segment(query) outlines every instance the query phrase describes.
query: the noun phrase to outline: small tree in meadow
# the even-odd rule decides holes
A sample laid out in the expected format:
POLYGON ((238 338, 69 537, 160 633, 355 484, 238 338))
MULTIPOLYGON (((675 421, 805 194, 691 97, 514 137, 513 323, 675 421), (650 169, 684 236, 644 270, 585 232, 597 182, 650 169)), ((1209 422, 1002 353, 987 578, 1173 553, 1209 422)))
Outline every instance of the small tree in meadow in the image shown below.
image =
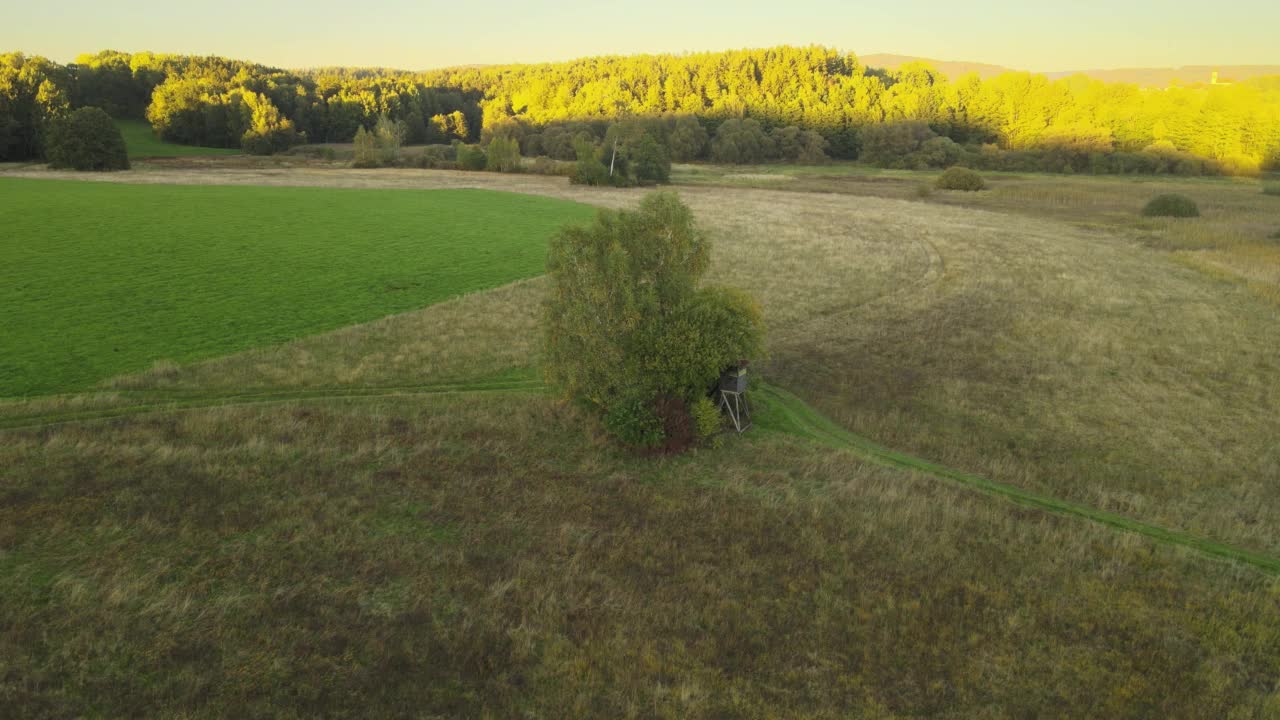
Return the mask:
POLYGON ((547 376, 567 396, 600 414, 609 433, 630 446, 679 450, 699 434, 713 431, 704 400, 723 370, 741 360, 756 357, 762 350, 762 317, 758 306, 750 297, 732 288, 698 286, 710 263, 710 242, 694 223, 690 210, 672 193, 654 193, 643 200, 638 211, 601 211, 591 227, 567 226, 551 243, 548 264, 551 287, 545 308, 547 376))
POLYGON ((395 166, 399 160, 401 148, 407 136, 407 126, 403 123, 391 120, 386 114, 379 116, 373 134, 376 141, 379 164, 386 166, 395 166))
POLYGON ((486 150, 486 169, 491 171, 512 173, 521 171, 521 157, 519 143, 515 138, 508 136, 499 136, 491 140, 486 150))
POLYGON ((353 165, 362 168, 377 167, 382 159, 376 136, 368 131, 362 126, 357 131, 353 143, 354 156, 353 165))
POLYGON ((584 138, 580 138, 573 144, 577 158, 573 173, 570 177, 571 183, 576 184, 596 186, 609 184, 610 178, 608 169, 597 156, 597 149, 594 143, 584 138))

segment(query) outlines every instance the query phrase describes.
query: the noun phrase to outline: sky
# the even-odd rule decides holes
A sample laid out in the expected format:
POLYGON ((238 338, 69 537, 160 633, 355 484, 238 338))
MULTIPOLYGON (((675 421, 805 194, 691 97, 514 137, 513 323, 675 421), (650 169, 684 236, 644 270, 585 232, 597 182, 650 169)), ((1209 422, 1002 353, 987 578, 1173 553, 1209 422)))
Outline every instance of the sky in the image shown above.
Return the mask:
POLYGON ((831 0, 704 0, 654 0, 615 2, 517 0, 453 1, 220 0, 210 2, 53 0, 18 3, 4 11, 0 32, 0 51, 18 50, 64 62, 103 49, 218 55, 289 68, 324 66, 378 66, 417 70, 455 65, 553 61, 593 55, 721 50, 733 48, 820 44, 859 54, 894 53, 944 60, 982 62, 1042 72, 1127 67, 1162 67, 1188 65, 1280 64, 1280 0, 1221 0, 1209 3, 1178 0, 1022 0, 881 0, 872 4, 831 0))

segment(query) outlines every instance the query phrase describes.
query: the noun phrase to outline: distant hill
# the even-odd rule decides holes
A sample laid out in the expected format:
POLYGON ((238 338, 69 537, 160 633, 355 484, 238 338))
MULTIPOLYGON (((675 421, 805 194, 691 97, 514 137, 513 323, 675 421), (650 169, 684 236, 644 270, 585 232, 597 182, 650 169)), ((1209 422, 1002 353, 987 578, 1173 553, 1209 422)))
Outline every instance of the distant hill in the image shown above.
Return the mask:
POLYGON ((1207 66, 1199 65, 1174 68, 1144 68, 1106 69, 1045 73, 1052 78, 1059 78, 1081 73, 1093 78, 1109 82, 1120 82, 1133 83, 1150 87, 1167 87, 1175 82, 1183 84, 1208 83, 1214 71, 1219 73, 1220 82, 1238 82, 1269 75, 1280 75, 1280 65, 1207 66))
POLYGON ((859 62, 868 67, 896 70, 901 66, 913 62, 923 62, 933 66, 949 78, 957 78, 968 73, 975 72, 984 79, 1017 70, 1003 66, 972 62, 948 61, 901 55, 880 53, 882 54, 858 55, 859 62))
MULTIPOLYGON (((1213 72, 1218 72, 1220 82, 1239 82, 1258 77, 1280 74, 1280 65, 1225 65, 1219 66, 1197 65, 1172 68, 1132 68, 1045 72, 1052 80, 1082 74, 1101 81, 1133 83, 1148 87, 1167 87, 1173 83, 1192 84, 1209 82, 1213 72)), ((968 73, 975 72, 984 79, 1017 69, 997 65, 971 62, 946 61, 917 57, 884 53, 859 56, 859 60, 866 66, 894 70, 909 62, 926 62, 952 79, 968 73)))

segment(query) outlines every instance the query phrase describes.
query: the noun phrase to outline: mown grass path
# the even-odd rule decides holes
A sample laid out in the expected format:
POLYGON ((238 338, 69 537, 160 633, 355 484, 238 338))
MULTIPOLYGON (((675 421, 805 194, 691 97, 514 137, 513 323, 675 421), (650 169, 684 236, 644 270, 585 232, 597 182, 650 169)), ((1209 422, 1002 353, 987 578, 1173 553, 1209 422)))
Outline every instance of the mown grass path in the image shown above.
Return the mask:
POLYGON ((1222 543, 1203 537, 1142 522, 1126 517, 959 471, 890 449, 842 428, 787 391, 773 386, 765 386, 757 393, 767 406, 769 421, 766 428, 802 436, 822 445, 854 451, 870 460, 887 466, 911 470, 1011 501, 1017 504, 1063 515, 1081 518, 1114 528, 1138 534, 1162 543, 1184 547, 1209 556, 1240 562, 1280 576, 1280 558, 1222 543))
MULTIPOLYGON (((1038 510, 1082 519, 1149 538, 1163 544, 1186 548, 1210 557, 1242 563, 1271 574, 1280 575, 1280 558, 1222 543, 1185 532, 1173 530, 959 471, 887 448, 838 426, 794 395, 776 386, 762 385, 755 393, 761 430, 799 436, 823 446, 850 451, 878 464, 909 470, 1038 510)), ((128 404, 111 407, 84 409, 0 417, 0 431, 42 428, 69 423, 113 420, 142 415, 194 411, 224 407, 309 402, 335 402, 465 393, 546 393, 547 387, 532 374, 518 374, 460 383, 293 389, 260 389, 252 393, 221 394, 163 391, 121 391, 109 395, 128 404)))

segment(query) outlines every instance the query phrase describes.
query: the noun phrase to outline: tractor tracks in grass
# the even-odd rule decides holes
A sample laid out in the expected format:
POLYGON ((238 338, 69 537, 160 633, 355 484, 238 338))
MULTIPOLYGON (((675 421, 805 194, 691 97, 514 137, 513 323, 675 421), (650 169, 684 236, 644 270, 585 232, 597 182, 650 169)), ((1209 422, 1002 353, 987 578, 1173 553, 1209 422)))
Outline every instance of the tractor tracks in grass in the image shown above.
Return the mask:
POLYGON ((956 470, 887 448, 844 429, 809 406, 796 396, 779 388, 767 385, 757 390, 773 418, 773 430, 800 436, 824 446, 852 451, 876 464, 913 471, 966 488, 1005 499, 1019 505, 1065 516, 1084 519, 1115 529, 1138 534, 1163 544, 1185 548, 1215 559, 1224 559, 1245 564, 1273 575, 1280 575, 1280 558, 1227 544, 1187 532, 1165 528, 1123 516, 956 470))
POLYGON ((850 314, 864 307, 900 296, 906 293, 917 293, 937 283, 945 277, 947 270, 945 259, 935 243, 926 237, 919 236, 913 239, 923 256, 919 272, 885 292, 861 299, 854 302, 839 305, 815 312, 807 319, 791 324, 785 329, 771 333, 770 341, 774 344, 796 337, 809 330, 811 326, 821 322, 830 322, 833 318, 850 314))
POLYGON ((284 404, 302 402, 333 402, 460 394, 541 393, 546 388, 537 378, 432 384, 392 386, 366 386, 290 389, 259 388, 251 392, 213 393, 194 391, 158 391, 140 390, 118 391, 109 394, 110 399, 121 403, 106 407, 61 410, 0 417, 0 431, 44 428, 71 423, 102 421, 139 416, 243 406, 284 404))

